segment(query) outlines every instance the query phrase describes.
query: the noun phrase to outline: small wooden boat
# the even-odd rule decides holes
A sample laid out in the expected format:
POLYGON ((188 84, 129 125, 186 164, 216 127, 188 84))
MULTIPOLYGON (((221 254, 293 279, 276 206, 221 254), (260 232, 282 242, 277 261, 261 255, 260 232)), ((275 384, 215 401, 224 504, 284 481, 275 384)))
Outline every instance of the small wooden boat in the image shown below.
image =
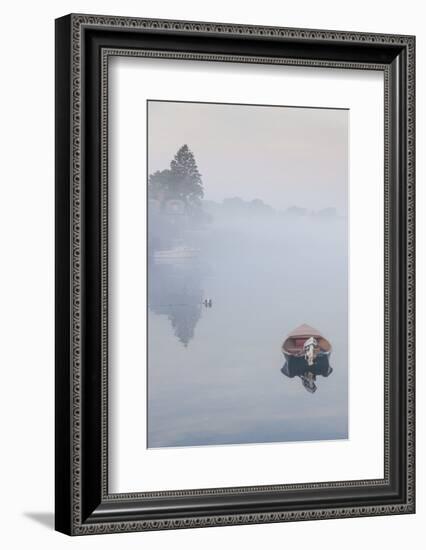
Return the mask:
POLYGON ((292 363, 302 367, 304 366, 311 369, 317 367, 323 367, 328 366, 328 362, 332 349, 330 342, 316 329, 306 324, 303 324, 295 329, 286 337, 282 346, 282 351, 289 365, 292 363))

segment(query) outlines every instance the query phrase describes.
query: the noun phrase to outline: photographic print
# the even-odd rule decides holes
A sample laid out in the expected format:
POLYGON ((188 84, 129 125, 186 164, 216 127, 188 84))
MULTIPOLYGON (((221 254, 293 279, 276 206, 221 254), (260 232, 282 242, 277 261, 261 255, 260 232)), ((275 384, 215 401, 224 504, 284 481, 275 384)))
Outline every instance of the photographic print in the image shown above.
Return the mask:
POLYGON ((70 536, 405 514, 415 513, 415 36, 369 33, 100 15, 68 14, 55 22, 55 529, 70 536))
POLYGON ((348 186, 348 139, 349 109, 148 100, 147 105, 148 295, 147 447, 154 448, 348 439, 348 186))

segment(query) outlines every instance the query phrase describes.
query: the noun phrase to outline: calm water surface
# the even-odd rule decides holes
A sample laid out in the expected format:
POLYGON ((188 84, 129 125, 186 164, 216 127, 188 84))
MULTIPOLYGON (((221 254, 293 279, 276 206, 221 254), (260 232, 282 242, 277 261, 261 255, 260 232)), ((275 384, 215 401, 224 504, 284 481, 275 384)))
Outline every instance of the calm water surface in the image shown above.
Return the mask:
POLYGON ((340 439, 348 437, 348 383, 347 222, 343 219, 320 220, 309 216, 293 219, 244 219, 216 222, 201 230, 187 231, 184 244, 199 251, 193 259, 149 261, 148 360, 148 447, 211 445, 340 439), (300 378, 286 378, 281 371, 284 361, 281 346, 286 335, 303 322, 320 330, 333 346, 330 363, 334 371, 328 378, 317 376, 317 391, 311 395, 302 385, 300 378), (211 308, 202 303, 211 299, 211 308))

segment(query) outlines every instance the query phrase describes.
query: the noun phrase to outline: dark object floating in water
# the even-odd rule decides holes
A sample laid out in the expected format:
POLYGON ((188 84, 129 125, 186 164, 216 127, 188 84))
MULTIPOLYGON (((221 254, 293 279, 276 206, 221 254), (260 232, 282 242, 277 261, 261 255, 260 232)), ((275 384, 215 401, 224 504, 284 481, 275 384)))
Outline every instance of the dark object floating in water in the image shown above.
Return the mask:
POLYGON ((282 351, 286 359, 285 363, 281 370, 284 375, 291 378, 299 376, 305 389, 313 394, 317 389, 315 382, 317 374, 327 377, 332 373, 332 369, 329 364, 329 357, 332 351, 332 347, 329 341, 321 335, 319 331, 305 324, 298 327, 287 336, 282 346, 282 351))
POLYGON ((203 301, 203 305, 207 308, 207 307, 210 308, 212 307, 212 299, 206 299, 203 301))

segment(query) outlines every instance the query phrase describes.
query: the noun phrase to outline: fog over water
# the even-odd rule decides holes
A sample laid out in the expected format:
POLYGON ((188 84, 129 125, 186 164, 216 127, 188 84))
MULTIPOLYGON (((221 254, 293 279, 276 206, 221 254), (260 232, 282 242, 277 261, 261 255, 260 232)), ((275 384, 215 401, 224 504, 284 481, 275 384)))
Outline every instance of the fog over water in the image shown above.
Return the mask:
POLYGON ((220 202, 225 198, 239 197, 247 201, 258 198, 281 211, 293 206, 316 210, 329 207, 335 207, 340 215, 347 216, 348 146, 349 111, 341 109, 324 109, 179 102, 148 101, 148 151, 149 173, 165 168, 181 145, 187 143, 195 155, 203 180, 205 199, 220 202))
MULTIPOLYGON (((148 313, 148 447, 161 447, 342 439, 348 437, 348 236, 346 210, 343 206, 347 203, 346 167, 342 173, 338 197, 332 195, 316 209, 302 202, 295 204, 280 197, 279 205, 288 204, 286 209, 264 200, 262 184, 251 197, 231 195, 215 200, 207 198, 201 201, 201 211, 194 217, 168 211, 155 199, 149 203, 148 313), (299 376, 288 378, 281 370, 285 361, 281 348, 286 335, 303 323, 313 326, 329 340, 333 348, 330 358, 331 372, 329 376, 316 376, 316 393, 307 392, 299 376)), ((159 159, 162 145, 153 139, 148 154, 159 159)), ((205 169, 198 162, 207 196, 205 169)), ((347 130, 342 127, 342 139, 347 141, 347 130)), ((286 185, 280 191, 271 191, 285 196, 286 185)))

